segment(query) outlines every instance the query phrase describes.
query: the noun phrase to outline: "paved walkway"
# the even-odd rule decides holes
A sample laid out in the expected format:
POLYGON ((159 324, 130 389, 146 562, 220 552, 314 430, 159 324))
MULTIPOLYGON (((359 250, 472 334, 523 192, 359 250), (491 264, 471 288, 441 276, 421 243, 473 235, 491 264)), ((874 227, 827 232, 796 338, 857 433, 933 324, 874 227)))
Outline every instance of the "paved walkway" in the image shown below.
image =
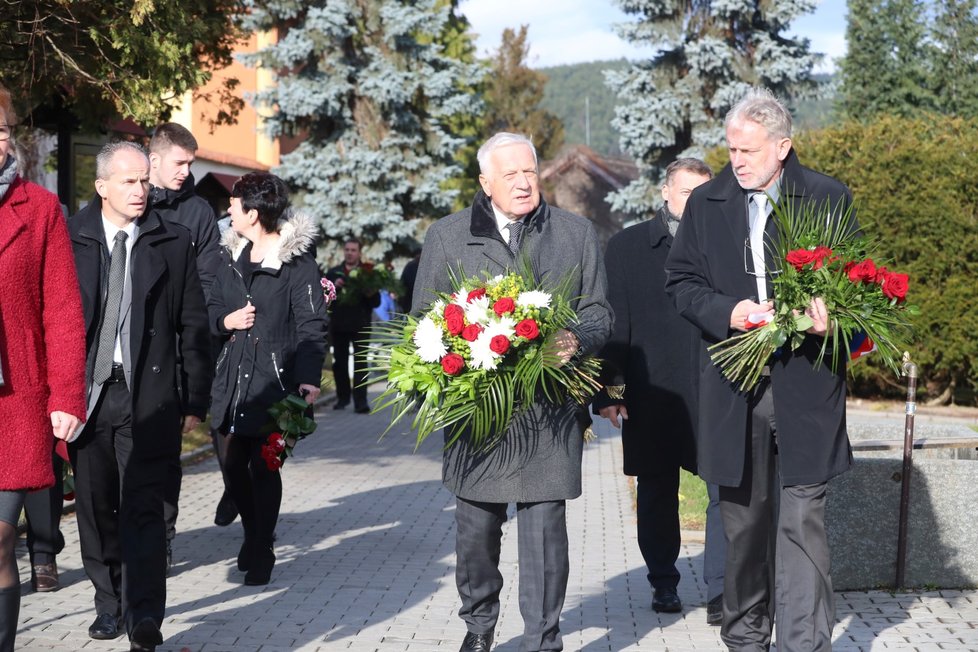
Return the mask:
MULTIPOLYGON (((411 435, 393 433, 378 443, 385 417, 325 409, 319 413, 320 431, 300 444, 299 455, 283 468, 285 490, 272 581, 267 587, 245 587, 234 563, 242 537, 239 521, 224 529, 212 525, 213 510, 222 488, 215 460, 209 459, 186 470, 167 606, 162 652, 232 652, 306 650, 377 652, 455 652, 466 629, 455 613, 453 497, 440 486, 440 450, 433 440, 414 453, 411 435)), ((702 545, 691 538, 682 548, 680 594, 686 608, 683 614, 656 614, 650 610, 650 594, 637 545, 628 482, 621 472, 621 441, 609 428, 599 428, 599 440, 587 446, 584 457, 584 495, 568 504, 572 566, 562 625, 566 650, 592 652, 722 650, 717 628, 705 625, 705 587, 701 579, 702 545)), ((834 637, 836 650, 978 650, 978 591, 947 591, 893 594, 875 591, 837 594, 838 623, 834 637)), ((59 559, 63 589, 55 593, 33 594, 25 581, 18 650, 128 650, 124 637, 111 642, 89 640, 86 629, 94 617, 93 590, 81 567, 76 522, 70 515, 62 521, 67 547, 59 559)), ((517 605, 516 531, 506 525, 501 566, 506 579, 494 652, 517 652, 522 625, 517 605)), ((21 547, 21 578, 29 577, 26 553, 21 547)))

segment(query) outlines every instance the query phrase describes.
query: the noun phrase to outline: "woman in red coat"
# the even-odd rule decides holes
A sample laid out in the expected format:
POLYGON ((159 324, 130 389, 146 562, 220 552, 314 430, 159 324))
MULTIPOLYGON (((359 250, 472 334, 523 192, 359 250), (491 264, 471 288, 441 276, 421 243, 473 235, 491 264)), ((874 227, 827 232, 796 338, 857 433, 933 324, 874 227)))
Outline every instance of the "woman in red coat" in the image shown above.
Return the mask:
POLYGON ((0 567, 0 652, 13 651, 19 610, 20 590, 14 547, 17 537, 16 524, 27 492, 51 486, 54 482, 51 459, 54 438, 71 440, 85 414, 85 341, 80 296, 66 224, 57 198, 53 194, 18 177, 10 133, 16 121, 9 92, 0 86, 0 379, 0 567))

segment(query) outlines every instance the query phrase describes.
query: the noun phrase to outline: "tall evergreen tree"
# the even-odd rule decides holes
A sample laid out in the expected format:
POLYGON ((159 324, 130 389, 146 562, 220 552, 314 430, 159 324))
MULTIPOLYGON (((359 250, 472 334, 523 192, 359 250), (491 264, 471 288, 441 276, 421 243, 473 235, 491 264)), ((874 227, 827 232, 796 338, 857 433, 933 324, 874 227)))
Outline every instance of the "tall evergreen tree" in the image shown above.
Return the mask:
POLYGON ((653 59, 634 63, 624 71, 607 71, 606 81, 619 97, 614 125, 621 133, 621 149, 637 160, 641 177, 610 197, 615 208, 641 216, 649 216, 658 200, 658 183, 664 167, 678 156, 702 156, 706 149, 724 142, 723 119, 727 111, 753 84, 767 87, 791 103, 812 95, 815 89, 810 73, 821 56, 810 52, 808 39, 788 39, 784 33, 795 18, 813 10, 817 0, 617 0, 626 13, 637 17, 636 21, 619 25, 619 33, 629 41, 659 48, 653 59))
POLYGON ((255 102, 268 113, 268 129, 271 136, 295 136, 302 141, 294 151, 283 155, 277 173, 298 190, 297 203, 316 219, 328 241, 351 235, 363 236, 377 256, 402 249, 415 238, 419 218, 442 216, 451 209, 453 193, 442 185, 458 171, 453 156, 464 140, 450 133, 446 123, 453 117, 476 110, 476 98, 460 90, 457 80, 474 78, 477 69, 446 54, 438 41, 452 8, 439 0, 332 0, 307 3, 294 0, 249 0, 245 27, 255 30, 279 28, 280 40, 249 58, 249 63, 276 71, 274 88, 256 95, 255 102))
POLYGON ((546 75, 530 68, 527 64, 529 45, 527 41, 527 25, 522 25, 518 31, 507 28, 503 31, 500 47, 490 61, 485 91, 486 109, 482 135, 487 138, 498 131, 519 132, 531 138, 540 158, 544 159, 554 157, 563 143, 563 125, 557 116, 539 106, 542 99, 547 80, 546 75))
POLYGON ((840 64, 842 82, 840 94, 840 108, 846 117, 858 120, 867 120, 881 113, 910 117, 924 110, 934 110, 935 102, 930 87, 926 39, 928 35, 927 7, 924 0, 850 0, 846 35, 848 47, 847 54, 840 64))
POLYGON ((936 97, 936 104, 943 114, 973 118, 978 116, 978 16, 978 0, 944 0, 935 3, 935 15, 931 31, 933 44, 931 57, 933 72, 931 77, 936 97))

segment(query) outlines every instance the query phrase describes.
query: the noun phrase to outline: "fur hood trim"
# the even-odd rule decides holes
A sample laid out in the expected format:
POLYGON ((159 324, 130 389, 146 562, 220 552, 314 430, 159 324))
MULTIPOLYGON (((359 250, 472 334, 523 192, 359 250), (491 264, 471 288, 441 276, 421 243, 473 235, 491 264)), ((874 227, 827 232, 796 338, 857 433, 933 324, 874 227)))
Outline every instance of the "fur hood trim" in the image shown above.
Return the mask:
MULTIPOLYGON (((289 211, 278 223, 278 237, 276 243, 263 260, 262 267, 277 270, 281 269, 282 265, 288 263, 298 256, 310 250, 313 246, 316 234, 316 227, 311 217, 305 213, 289 211)), ((221 245, 230 251, 232 259, 236 261, 249 241, 235 232, 232 228, 228 228, 221 237, 221 245)))

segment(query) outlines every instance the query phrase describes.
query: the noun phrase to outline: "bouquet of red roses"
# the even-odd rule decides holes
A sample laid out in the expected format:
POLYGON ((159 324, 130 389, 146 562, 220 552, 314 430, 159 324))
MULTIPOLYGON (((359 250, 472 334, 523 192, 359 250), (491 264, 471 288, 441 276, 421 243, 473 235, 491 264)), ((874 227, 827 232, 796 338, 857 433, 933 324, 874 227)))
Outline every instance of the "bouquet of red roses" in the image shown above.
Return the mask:
POLYGON ((441 295, 421 318, 411 316, 374 325, 371 334, 374 362, 370 370, 384 373, 389 386, 379 399, 375 411, 393 407, 390 428, 413 409, 418 446, 432 431, 453 426, 453 443, 465 428, 476 445, 491 444, 506 431, 515 413, 534 402, 539 393, 555 404, 569 397, 584 405, 601 386, 597 381, 599 362, 593 357, 573 358, 565 364, 558 355, 553 341, 557 332, 577 322, 569 294, 569 278, 547 290, 535 282, 531 270, 483 278, 453 279, 454 292, 441 295))
POLYGON ((918 309, 906 301, 909 283, 908 275, 890 270, 877 262, 876 245, 856 231, 851 206, 835 219, 831 206, 808 203, 798 207, 775 204, 773 215, 780 233, 773 256, 776 268, 768 272, 773 276, 774 316, 753 316, 748 321, 749 330, 709 347, 713 362, 719 366, 724 376, 745 392, 757 384, 764 367, 778 350, 788 346, 792 350, 800 346, 813 322, 804 312, 814 296, 824 299, 831 324, 815 363, 817 368, 831 348, 831 367, 834 371, 847 359, 872 350, 878 353, 884 364, 898 373, 903 352, 912 339, 911 317, 918 309))
POLYGON ((280 469, 288 457, 294 455, 294 448, 298 441, 312 433, 316 428, 316 424, 311 415, 311 407, 304 398, 294 394, 290 394, 280 401, 272 405, 269 410, 275 430, 269 434, 261 449, 261 455, 268 468, 274 471, 280 469))

